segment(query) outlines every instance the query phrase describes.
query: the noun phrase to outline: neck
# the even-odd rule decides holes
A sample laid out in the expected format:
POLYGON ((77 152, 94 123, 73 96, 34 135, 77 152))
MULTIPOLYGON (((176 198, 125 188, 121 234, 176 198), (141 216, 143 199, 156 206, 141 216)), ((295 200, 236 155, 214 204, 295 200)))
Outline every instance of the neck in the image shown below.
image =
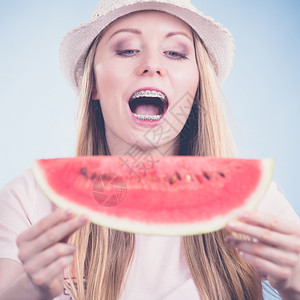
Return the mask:
POLYGON ((178 155, 179 151, 179 135, 174 140, 168 141, 170 142, 157 146, 159 147, 154 147, 151 145, 145 145, 137 143, 133 144, 126 143, 124 140, 122 142, 118 141, 118 143, 112 143, 108 142, 110 154, 113 156, 119 156, 123 155, 132 156, 138 156, 145 155, 154 157, 157 156, 169 156, 178 155))

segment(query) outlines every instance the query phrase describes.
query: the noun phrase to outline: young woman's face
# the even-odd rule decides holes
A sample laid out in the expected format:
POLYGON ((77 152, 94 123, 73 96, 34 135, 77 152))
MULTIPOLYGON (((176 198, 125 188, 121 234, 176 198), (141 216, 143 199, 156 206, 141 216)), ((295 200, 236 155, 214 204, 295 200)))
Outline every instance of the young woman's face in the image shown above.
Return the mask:
POLYGON ((191 28, 186 23, 175 17, 166 13, 151 11, 143 11, 123 17, 112 23, 105 31, 98 45, 94 61, 95 83, 92 98, 99 99, 104 118, 106 135, 111 154, 126 154, 133 145, 146 149, 162 149, 163 154, 176 154, 179 135, 187 119, 193 103, 199 80, 199 75, 195 55, 191 28))

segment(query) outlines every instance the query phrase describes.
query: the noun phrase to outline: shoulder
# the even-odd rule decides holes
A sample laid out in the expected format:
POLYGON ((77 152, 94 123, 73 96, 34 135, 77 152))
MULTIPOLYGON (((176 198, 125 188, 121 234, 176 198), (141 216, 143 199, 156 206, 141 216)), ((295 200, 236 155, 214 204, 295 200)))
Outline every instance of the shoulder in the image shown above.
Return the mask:
POLYGON ((48 214, 54 209, 47 197, 42 192, 39 188, 35 180, 31 170, 26 170, 19 176, 13 179, 4 186, 0 191, 0 203, 1 207, 0 216, 0 258, 11 259, 19 262, 18 255, 18 248, 16 244, 17 236, 29 228, 43 217, 48 214))
MULTIPOLYGON (((44 194, 38 186, 31 169, 26 169, 22 174, 8 182, 0 191, 0 198, 1 208, 5 210, 6 212, 13 211, 20 213, 28 219, 31 224, 37 222, 41 218, 55 209, 55 207, 51 204, 49 200, 44 194)), ((2 216, 3 214, 3 210, 2 211, 2 216)))
POLYGON ((257 208, 257 211, 270 214, 276 216, 283 218, 283 219, 298 223, 300 224, 300 220, 296 213, 288 201, 285 197, 279 190, 276 183, 272 182, 266 194, 261 202, 257 208))

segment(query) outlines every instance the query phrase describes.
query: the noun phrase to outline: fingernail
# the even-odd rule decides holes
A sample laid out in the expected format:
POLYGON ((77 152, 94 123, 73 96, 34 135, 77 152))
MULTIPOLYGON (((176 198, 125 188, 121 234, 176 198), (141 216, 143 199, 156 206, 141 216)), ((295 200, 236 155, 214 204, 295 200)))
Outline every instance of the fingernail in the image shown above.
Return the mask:
POLYGON ((74 247, 76 246, 70 245, 69 244, 69 248, 70 252, 74 253, 76 248, 74 247))
POLYGON ((247 212, 242 212, 239 216, 240 219, 248 219, 249 217, 249 213, 247 212))
POLYGON ((85 224, 89 221, 88 217, 87 217, 83 215, 81 216, 80 216, 79 220, 81 224, 85 224))
POLYGON ((73 211, 69 209, 68 208, 65 212, 65 214, 68 218, 69 217, 73 215, 73 211))
POLYGON ((233 228, 237 227, 238 223, 239 222, 233 221, 229 221, 231 222, 227 223, 227 225, 229 228, 233 228))

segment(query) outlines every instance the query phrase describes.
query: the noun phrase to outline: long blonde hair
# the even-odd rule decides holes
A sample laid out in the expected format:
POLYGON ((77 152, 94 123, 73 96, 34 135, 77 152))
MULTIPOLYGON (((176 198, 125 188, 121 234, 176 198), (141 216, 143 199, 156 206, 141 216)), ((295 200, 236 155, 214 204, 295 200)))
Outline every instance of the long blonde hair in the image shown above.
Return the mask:
MULTIPOLYGON (((66 289, 78 300, 88 299, 115 300, 119 299, 125 284, 127 275, 130 270, 135 248, 135 235, 95 225, 90 224, 73 234, 69 241, 77 248, 74 265, 68 268, 65 273, 68 278, 65 282, 66 289)), ((228 234, 227 230, 223 229, 216 232, 201 235, 187 236, 182 238, 188 265, 192 276, 202 300, 226 300, 230 299, 249 300, 262 299, 262 291, 260 278, 257 271, 240 258, 236 251, 225 244, 224 239, 228 234)), ((199 36, 193 31, 195 51, 200 76, 200 80, 190 115, 180 135, 180 146, 179 155, 230 157, 236 156, 235 147, 227 122, 216 76, 209 54, 199 36)), ((92 44, 87 56, 79 94, 78 136, 77 141, 77 155, 110 155, 106 140, 104 122, 99 101, 90 100, 94 83, 93 63, 97 45, 101 37, 99 35, 92 44)))

